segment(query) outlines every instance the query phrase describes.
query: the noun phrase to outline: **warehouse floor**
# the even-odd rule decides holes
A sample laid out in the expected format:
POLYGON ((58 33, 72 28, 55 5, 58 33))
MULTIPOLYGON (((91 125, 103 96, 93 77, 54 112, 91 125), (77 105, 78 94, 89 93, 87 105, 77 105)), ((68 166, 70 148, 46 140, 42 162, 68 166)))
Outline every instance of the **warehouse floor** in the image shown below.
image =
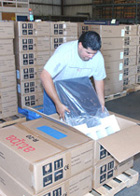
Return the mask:
MULTIPOLYGON (((140 121, 140 91, 139 91, 128 94, 124 97, 123 97, 109 101, 106 102, 106 108, 110 111, 126 116, 130 118, 132 118, 140 121)), ((140 177, 139 180, 137 184, 129 188, 126 188, 121 191, 114 196, 140 196, 140 177)), ((140 175, 140 154, 137 154, 135 157, 134 161, 134 165, 133 169, 139 172, 140 175)))

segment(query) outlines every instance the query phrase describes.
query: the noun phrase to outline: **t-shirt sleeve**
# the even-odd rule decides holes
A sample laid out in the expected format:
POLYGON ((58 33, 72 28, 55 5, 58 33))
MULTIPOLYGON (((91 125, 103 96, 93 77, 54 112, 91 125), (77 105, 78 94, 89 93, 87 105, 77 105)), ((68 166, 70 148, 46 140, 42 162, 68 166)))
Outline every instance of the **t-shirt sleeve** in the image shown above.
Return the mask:
POLYGON ((66 64, 65 61, 64 55, 62 55, 58 52, 54 52, 54 53, 46 63, 44 67, 45 70, 49 72, 52 78, 53 78, 63 70, 66 64))
POLYGON ((97 58, 96 61, 96 68, 93 74, 94 79, 97 80, 102 80, 106 78, 106 73, 104 59, 102 54, 100 53, 102 52, 98 52, 98 56, 95 58, 97 58))

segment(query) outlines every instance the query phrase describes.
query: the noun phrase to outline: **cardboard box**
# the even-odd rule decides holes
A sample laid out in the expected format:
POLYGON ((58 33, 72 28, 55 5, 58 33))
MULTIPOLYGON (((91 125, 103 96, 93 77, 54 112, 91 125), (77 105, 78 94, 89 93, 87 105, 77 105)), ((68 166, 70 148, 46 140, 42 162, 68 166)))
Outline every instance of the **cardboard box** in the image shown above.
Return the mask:
POLYGON ((127 35, 132 36, 136 36, 137 34, 137 27, 138 29, 137 25, 128 25, 124 24, 126 25, 122 25, 120 26, 124 26, 125 32, 125 36, 129 36, 127 35))
POLYGON ((137 52, 137 46, 128 46, 130 47, 125 47, 124 50, 124 56, 136 56, 137 52))
POLYGON ((104 81, 106 86, 106 84, 109 85, 107 84, 118 83, 122 83, 123 79, 123 71, 121 72, 122 71, 118 72, 108 73, 107 76, 104 81))
POLYGON ((63 43, 76 40, 79 38, 76 36, 68 36, 70 37, 66 36, 64 37, 51 37, 51 50, 55 50, 57 47, 63 43))
POLYGON ((19 67, 18 71, 17 69, 16 72, 17 76, 17 80, 24 81, 29 80, 40 79, 40 75, 44 67, 44 65, 40 65, 42 66, 31 66, 19 67))
POLYGON ((134 159, 132 158, 129 159, 120 164, 112 158, 110 157, 105 160, 100 162, 96 165, 95 166, 93 170, 93 177, 92 186, 95 190, 96 189, 102 185, 107 183, 108 182, 113 178, 117 176, 130 168, 133 167, 134 159))
POLYGON ((15 56, 13 55, 2 55, 4 56, 0 56, 0 72, 13 71, 15 71, 16 67, 15 69, 15 56))
POLYGON ((139 74, 140 72, 140 65, 136 65, 136 69, 137 69, 136 73, 139 74))
POLYGON ((45 65, 46 61, 47 62, 51 55, 50 51, 38 51, 36 52, 25 52, 17 53, 15 54, 16 66, 18 68, 24 66, 24 67, 26 66, 30 66, 35 65, 33 66, 45 65))
POLYGON ((75 196, 80 195, 82 196, 86 194, 90 191, 92 190, 92 170, 91 168, 87 170, 83 171, 79 174, 78 174, 51 188, 38 194, 33 194, 29 191, 11 176, 5 171, 1 168, 0 167, 1 176, 0 187, 7 196, 17 196, 21 195, 32 196, 49 196, 54 195, 58 196, 63 195, 75 196), (4 183, 4 184, 2 183, 3 181, 4 183))
POLYGON ((0 118, 2 119, 8 117, 13 116, 18 114, 18 109, 17 100, 13 100, 13 101, 2 103, 0 105, 0 118))
POLYGON ((124 37, 125 35, 125 30, 123 25, 92 25, 92 30, 96 31, 102 38, 111 38, 124 37))
MULTIPOLYGON (((123 86, 129 88, 129 86, 131 90, 132 85, 136 83, 136 75, 131 75, 129 76, 124 76, 123 81, 123 86)), ((124 89, 125 89, 125 88, 124 87, 124 89)))
POLYGON ((41 92, 43 93, 43 87, 41 81, 42 80, 30 80, 32 81, 28 80, 30 81, 26 80, 28 81, 18 81, 17 87, 18 93, 20 93, 22 95, 28 95, 30 93, 34 93, 38 92, 42 93, 41 92))
POLYGON ((63 37, 67 36, 69 37, 70 36, 78 36, 78 24, 73 22, 66 22, 60 21, 62 22, 51 22, 51 36, 61 36, 59 37, 65 36, 63 37))
POLYGON ((139 54, 136 58, 136 64, 140 64, 140 56, 139 54))
MULTIPOLYGON (((37 79, 37 74, 38 68, 39 68, 41 67, 33 66, 26 66, 24 67, 18 67, 20 68, 16 70, 17 78, 17 80, 24 81, 28 80, 32 80, 37 79)), ((40 70, 39 74, 41 72, 40 70)))
POLYGON ((1 19, 0 24, 0 37, 3 39, 8 38, 9 40, 9 38, 13 39, 14 37, 14 22, 12 21, 2 21, 1 19))
POLYGON ((9 55, 13 55, 14 54, 13 45, 13 39, 0 39, 0 56, 7 55, 8 54, 9 55))
POLYGON ((35 106, 42 105, 43 103, 43 92, 32 92, 34 93, 23 94, 19 93, 21 94, 18 93, 18 103, 19 107, 24 108, 26 107, 24 106, 29 106, 33 107, 35 106))
MULTIPOLYGON (((137 123, 132 121, 128 119, 125 119, 121 116, 116 116, 116 122, 112 122, 115 123, 117 122, 120 128, 120 131, 116 132, 113 134, 106 136, 105 136, 100 139, 93 139, 94 143, 93 152, 93 159, 94 157, 93 165, 95 165, 99 164, 103 161, 110 158, 114 158, 118 163, 121 163, 127 160, 128 159, 133 157, 133 155, 121 161, 119 161, 118 157, 120 157, 120 151, 116 150, 115 152, 115 147, 116 147, 117 150, 119 148, 116 146, 114 146, 113 153, 116 156, 112 156, 112 153, 111 153, 113 144, 109 138, 110 137, 112 136, 114 139, 112 140, 115 140, 115 135, 120 134, 124 135, 126 130, 128 129, 133 130, 134 127, 132 126, 136 126, 139 130, 140 128, 137 124, 137 123), (107 143, 108 148, 106 148, 99 142, 103 140, 105 140, 105 145, 107 142, 109 143, 108 145, 107 143), (109 144, 112 145, 109 147, 109 144), (116 158, 117 156, 117 160, 116 158)), ((87 132, 88 128, 83 125, 81 125, 74 128, 78 131, 81 130, 80 133, 87 132)), ((58 116, 58 114, 53 114, 48 116, 51 117, 51 118, 57 120, 57 122, 60 122, 60 120, 58 116)), ((108 118, 108 119, 110 122, 111 125, 111 122, 114 118, 114 117, 111 112, 111 114, 112 116, 108 118)), ((90 127, 91 131, 98 131, 95 126, 95 128, 96 129, 92 130, 92 126, 91 129, 90 127)), ((45 115, 43 116, 47 118, 47 115, 45 115)), ((126 145, 122 143, 121 146, 126 145)), ((119 143, 119 138, 117 142, 119 143)), ((124 152, 123 151, 125 157, 126 156, 124 152)), ((63 125, 67 126, 66 124, 63 125)), ((127 140, 126 143, 128 142, 127 140)), ((107 121, 107 117, 106 120, 107 121)), ((128 152, 127 154, 129 154, 128 152)), ((61 122, 62 124, 62 121, 61 122)), ((109 127, 109 124, 108 125, 109 127)))
POLYGON ((50 22, 45 21, 37 22, 21 22, 17 21, 19 22, 15 22, 15 35, 18 36, 23 36, 23 37, 27 36, 31 37, 36 36, 50 36, 50 22))
POLYGON ((9 86, 11 87, 1 88, 0 89, 0 104, 11 102, 17 102, 17 91, 16 86, 9 86))
POLYGON ((1 153, 0 166, 24 186, 33 194, 39 193, 44 190, 49 190, 50 186, 52 188, 56 185, 81 172, 87 169, 92 167, 93 161, 93 140, 84 135, 77 133, 74 128, 63 126, 60 122, 59 124, 54 121, 47 119, 36 119, 20 125, 16 126, 12 126, 4 128, 0 131, 0 145, 1 153), (22 166, 22 169, 18 166, 22 166))
POLYGON ((136 74, 136 83, 140 83, 140 74, 136 74))
POLYGON ((78 36, 79 34, 78 38, 82 33, 84 33, 91 30, 91 25, 87 25, 82 22, 78 22, 78 36))
POLYGON ((135 65, 136 63, 136 56, 126 56, 128 57, 124 57, 124 68, 126 66, 135 65))
POLYGON ((110 62, 114 61, 123 60, 124 58, 124 49, 122 48, 123 49, 109 50, 104 50, 102 49, 101 51, 103 55, 105 62, 106 64, 106 62, 110 62))
POLYGON ((11 72, 7 71, 9 72, 0 72, 0 88, 10 87, 11 86, 15 86, 16 88, 16 75, 15 71, 9 71, 11 72))
POLYGON ((123 70, 123 60, 119 60, 117 61, 111 62, 107 62, 105 63, 105 67, 107 75, 111 73, 118 72, 116 73, 120 72, 120 74, 123 70))
POLYGON ((108 84, 105 84, 105 96, 107 96, 118 93, 123 91, 123 82, 116 82, 118 83, 114 83, 110 84, 112 83, 108 84))
POLYGON ((128 76, 128 77, 132 75, 135 75, 137 72, 137 66, 135 65, 131 66, 124 67, 123 74, 124 77, 128 76))
POLYGON ((140 46, 137 46, 137 51, 136 55, 140 55, 140 46))
POLYGON ((51 44, 50 41, 50 37, 45 36, 47 37, 19 37, 17 38, 16 36, 15 41, 15 45, 14 43, 15 49, 15 53, 26 52, 44 51, 49 51, 50 49, 51 44))
POLYGON ((103 36, 102 41, 102 49, 105 50, 117 49, 121 49, 129 46, 134 46, 138 45, 138 37, 136 36, 128 36, 130 37, 118 38, 119 37, 115 38, 104 38, 103 36))

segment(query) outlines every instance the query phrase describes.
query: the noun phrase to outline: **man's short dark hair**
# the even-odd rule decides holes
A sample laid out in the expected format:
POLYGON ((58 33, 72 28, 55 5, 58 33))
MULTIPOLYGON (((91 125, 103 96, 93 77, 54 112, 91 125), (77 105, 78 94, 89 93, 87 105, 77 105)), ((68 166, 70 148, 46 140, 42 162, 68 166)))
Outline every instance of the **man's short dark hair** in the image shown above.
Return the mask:
POLYGON ((93 31, 89 31, 87 32, 86 32, 80 35, 82 36, 79 37, 78 43, 81 42, 84 48, 87 48, 85 49, 89 48, 96 51, 99 50, 100 50, 101 46, 101 40, 100 36, 97 32, 93 31))

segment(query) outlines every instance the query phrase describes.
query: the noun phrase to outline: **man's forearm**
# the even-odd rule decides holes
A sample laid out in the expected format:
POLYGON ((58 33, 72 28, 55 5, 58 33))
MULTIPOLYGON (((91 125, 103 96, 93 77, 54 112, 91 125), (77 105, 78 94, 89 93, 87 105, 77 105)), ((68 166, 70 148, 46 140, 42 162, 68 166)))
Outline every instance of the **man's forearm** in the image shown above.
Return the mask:
POLYGON ((99 81, 95 80, 95 86, 97 95, 99 100, 102 107, 104 108, 105 103, 104 94, 104 81, 102 80, 99 81))

